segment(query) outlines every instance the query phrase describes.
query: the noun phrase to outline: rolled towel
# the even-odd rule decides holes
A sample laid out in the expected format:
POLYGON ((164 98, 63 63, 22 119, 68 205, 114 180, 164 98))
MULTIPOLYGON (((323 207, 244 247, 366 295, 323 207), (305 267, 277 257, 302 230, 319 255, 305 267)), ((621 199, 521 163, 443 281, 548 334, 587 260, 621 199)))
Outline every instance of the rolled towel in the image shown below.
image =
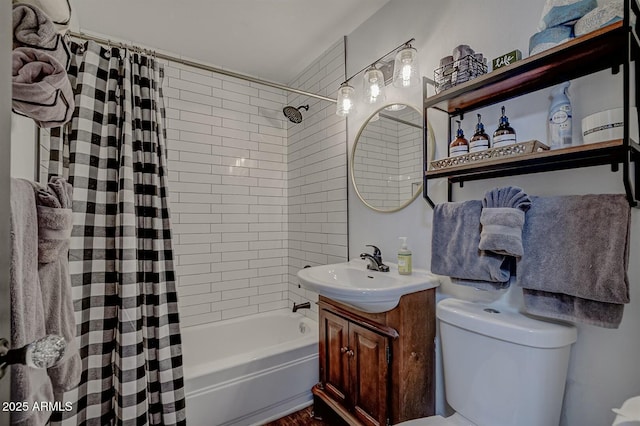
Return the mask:
POLYGON ((473 200, 464 202, 439 204, 435 206, 433 217, 431 271, 436 274, 452 277, 452 282, 467 283, 474 282, 474 287, 487 289, 496 288, 508 287, 513 263, 513 258, 477 249, 480 238, 480 219, 482 204, 480 200, 473 200))
POLYGON ((566 42, 574 38, 573 27, 569 26, 558 26, 546 29, 531 36, 529 42, 529 54, 534 55, 541 52, 566 42))
POLYGON ((525 219, 525 212, 531 207, 531 199, 520 187, 502 187, 487 192, 482 202, 483 207, 480 219, 482 229, 478 248, 507 256, 521 257, 524 251, 522 243, 522 230, 525 219))
POLYGON ((69 65, 71 56, 69 48, 61 35, 57 33, 56 29, 53 23, 45 13, 40 9, 34 6, 25 4, 15 4, 13 7, 13 23, 14 47, 29 47, 46 51, 57 60, 66 70, 69 65))
POLYGON ((31 48, 15 48, 12 53, 12 80, 13 100, 12 104, 14 111, 34 119, 40 127, 57 127, 63 125, 71 119, 75 106, 71 85, 66 72, 60 63, 46 52, 31 48))
POLYGON ((542 31, 549 28, 561 25, 571 25, 592 10, 597 7, 597 0, 547 0, 544 6, 540 21, 538 25, 538 30, 542 31))
POLYGON ((531 199, 521 188, 513 186, 496 188, 485 193, 485 197, 482 201, 482 208, 492 208, 505 207, 517 209, 526 212, 531 206, 531 199))
POLYGON ((55 208, 69 209, 72 208, 72 186, 63 177, 55 176, 50 178, 47 188, 37 188, 38 205, 55 208))
POLYGON ((44 12, 51 20, 55 26, 56 31, 61 34, 64 35, 69 28, 71 20, 72 9, 69 0, 14 0, 13 3, 29 4, 35 6, 44 12))

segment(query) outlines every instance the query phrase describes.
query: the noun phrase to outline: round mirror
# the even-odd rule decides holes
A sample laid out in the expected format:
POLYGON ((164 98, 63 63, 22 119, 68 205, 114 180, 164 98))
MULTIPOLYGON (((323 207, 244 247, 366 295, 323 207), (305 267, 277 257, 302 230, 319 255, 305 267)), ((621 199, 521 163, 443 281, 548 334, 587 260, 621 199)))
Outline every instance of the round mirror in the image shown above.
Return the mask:
MULTIPOLYGON (((407 206, 423 191, 423 119, 420 111, 408 105, 394 104, 382 108, 374 113, 362 126, 353 145, 350 161, 350 169, 353 185, 358 196, 366 206, 378 212, 395 212, 407 206)), ((433 130, 429 127, 427 134, 427 145, 430 152, 427 161, 433 158, 434 142, 433 130)))

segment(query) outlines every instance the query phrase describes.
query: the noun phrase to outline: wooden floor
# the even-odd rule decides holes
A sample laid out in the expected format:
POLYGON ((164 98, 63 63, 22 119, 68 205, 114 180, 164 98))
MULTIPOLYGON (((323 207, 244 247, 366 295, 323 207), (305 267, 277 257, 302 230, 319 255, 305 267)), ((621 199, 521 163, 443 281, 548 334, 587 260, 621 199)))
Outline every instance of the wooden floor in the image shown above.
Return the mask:
POLYGON ((322 421, 316 420, 312 418, 313 405, 294 413, 290 414, 290 415, 266 424, 265 426, 324 426, 329 424, 322 421))
POLYGON ((339 418, 326 419, 325 421, 321 420, 317 420, 312 417, 313 406, 309 406, 309 407, 272 422, 266 424, 263 426, 340 426, 347 425, 339 418))

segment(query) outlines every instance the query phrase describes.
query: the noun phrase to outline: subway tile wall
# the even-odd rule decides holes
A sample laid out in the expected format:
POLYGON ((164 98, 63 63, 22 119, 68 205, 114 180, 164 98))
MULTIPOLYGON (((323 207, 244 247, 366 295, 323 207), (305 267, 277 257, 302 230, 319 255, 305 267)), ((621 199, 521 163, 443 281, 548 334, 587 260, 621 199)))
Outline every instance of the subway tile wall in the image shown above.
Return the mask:
MULTIPOLYGON (((287 103, 295 107, 309 104, 309 111, 303 111, 303 121, 299 124, 287 123, 287 165, 288 202, 287 209, 289 230, 288 243, 288 268, 289 298, 296 303, 311 301, 311 310, 302 310, 306 315, 317 320, 317 294, 298 287, 297 271, 307 265, 312 266, 346 261, 348 257, 347 216, 347 185, 346 120, 335 115, 335 103, 294 94, 288 94, 287 103)), ((334 98, 341 83, 344 79, 344 47, 341 39, 303 71, 289 86, 334 98)))
POLYGON ((164 89, 167 123, 168 164, 175 258, 181 323, 183 327, 212 322, 287 307, 289 303, 287 277, 287 130, 282 110, 287 101, 286 95, 280 90, 174 63, 165 63, 164 89))

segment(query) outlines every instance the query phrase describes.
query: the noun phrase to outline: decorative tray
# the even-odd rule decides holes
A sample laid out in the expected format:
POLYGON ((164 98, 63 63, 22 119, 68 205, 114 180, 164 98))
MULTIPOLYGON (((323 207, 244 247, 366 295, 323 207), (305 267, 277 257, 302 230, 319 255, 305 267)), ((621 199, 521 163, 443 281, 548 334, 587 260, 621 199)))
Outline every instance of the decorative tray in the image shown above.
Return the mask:
POLYGON ((482 151, 431 161, 430 166, 430 170, 440 170, 463 165, 478 164, 494 160, 503 159, 509 157, 513 157, 532 153, 545 151, 550 149, 548 146, 537 140, 532 140, 511 145, 496 148, 492 148, 482 151))

